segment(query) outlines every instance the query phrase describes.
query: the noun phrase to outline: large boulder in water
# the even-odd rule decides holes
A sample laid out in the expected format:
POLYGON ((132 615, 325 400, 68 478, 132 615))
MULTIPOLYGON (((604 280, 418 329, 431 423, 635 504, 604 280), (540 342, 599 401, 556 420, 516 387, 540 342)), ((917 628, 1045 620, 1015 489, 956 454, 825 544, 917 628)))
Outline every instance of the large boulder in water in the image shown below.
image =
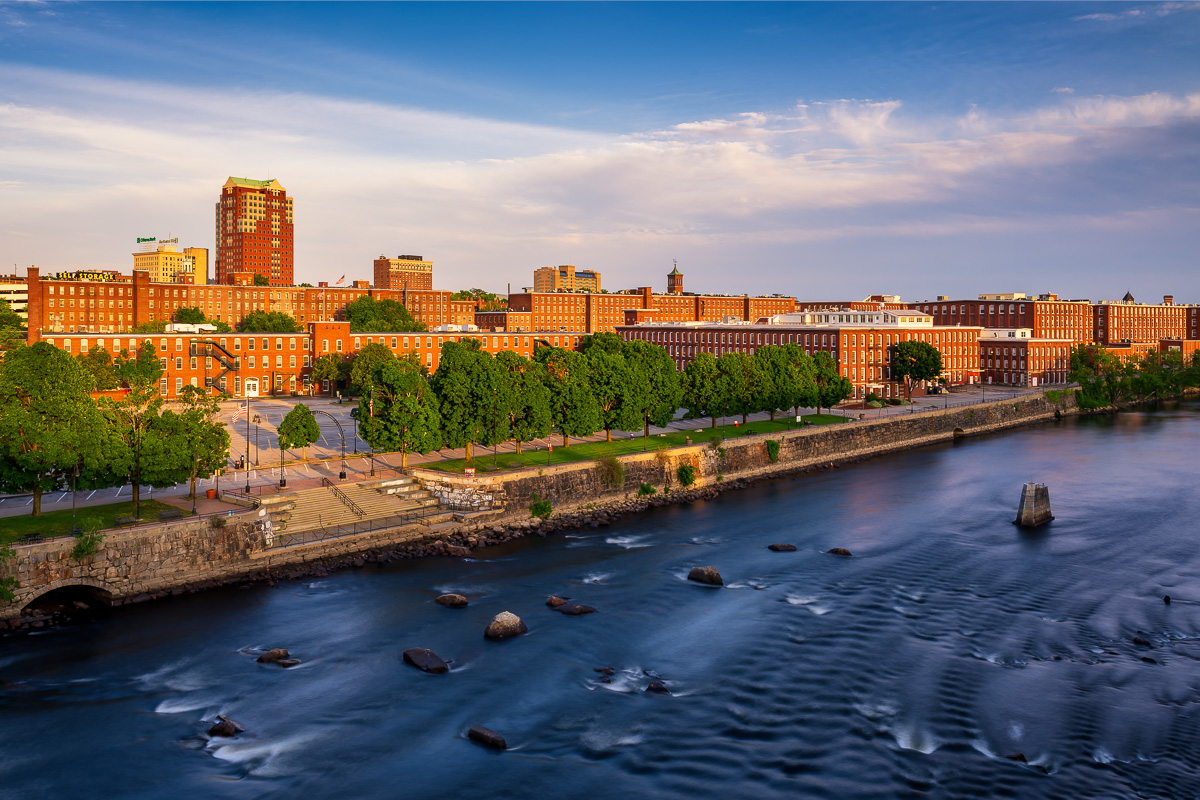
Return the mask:
POLYGON ((851 557, 852 553, 848 549, 837 547, 839 548, 833 548, 827 551, 828 554, 831 554, 844 557, 851 557))
POLYGON ((720 574, 716 568, 712 566, 706 566, 702 567, 694 567, 689 571, 688 580, 704 584, 718 586, 723 586, 723 580, 720 574))
POLYGON ((472 726, 468 731, 468 737, 472 740, 489 747, 501 750, 505 750, 507 746, 505 739, 499 734, 492 730, 482 726, 472 726))
POLYGON ((289 650, 281 648, 276 648, 260 655, 256 660, 260 663, 272 663, 281 661, 289 658, 289 650))
POLYGON ((245 730, 242 726, 224 715, 218 715, 216 723, 212 725, 208 731, 209 736, 216 737, 232 737, 245 730))
POLYGON ((449 672, 447 663, 430 650, 426 648, 411 648, 403 651, 403 660, 423 671, 438 674, 449 672))
POLYGON ((528 629, 526 625, 517 615, 505 611, 495 616, 484 632, 485 637, 491 639, 501 639, 513 637, 526 633, 528 629))
POLYGON ((570 598, 565 598, 557 596, 549 596, 546 601, 546 605, 552 608, 557 608, 566 604, 570 598))
POLYGON ((457 608, 466 607, 468 604, 468 600, 465 596, 458 594, 443 594, 434 599, 436 603, 448 607, 457 608))
POLYGON ((777 543, 769 545, 767 549, 776 552, 793 552, 797 550, 797 546, 786 543, 777 543))

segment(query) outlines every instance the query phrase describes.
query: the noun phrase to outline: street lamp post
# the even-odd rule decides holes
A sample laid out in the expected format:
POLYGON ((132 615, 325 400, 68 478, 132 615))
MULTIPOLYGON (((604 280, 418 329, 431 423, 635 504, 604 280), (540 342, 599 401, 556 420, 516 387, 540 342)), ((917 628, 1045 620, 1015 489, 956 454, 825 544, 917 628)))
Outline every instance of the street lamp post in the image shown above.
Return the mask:
POLYGON ((246 495, 250 495, 250 477, 249 436, 250 416, 249 412, 250 398, 249 390, 247 388, 246 395, 246 454, 244 467, 245 469, 245 491, 246 495))
POLYGON ((279 439, 280 446, 280 479, 279 484, 280 488, 286 488, 286 478, 284 474, 284 459, 285 451, 282 438, 279 439))
POLYGON ((255 414, 253 418, 253 421, 255 425, 255 454, 254 465, 257 467, 260 463, 259 438, 259 427, 262 420, 260 416, 255 414))

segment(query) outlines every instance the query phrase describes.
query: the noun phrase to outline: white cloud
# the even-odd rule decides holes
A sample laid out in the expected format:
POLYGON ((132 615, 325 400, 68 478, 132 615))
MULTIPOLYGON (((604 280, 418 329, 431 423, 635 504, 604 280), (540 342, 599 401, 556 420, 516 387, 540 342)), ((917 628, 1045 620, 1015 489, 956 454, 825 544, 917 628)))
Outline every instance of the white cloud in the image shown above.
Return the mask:
POLYGON ((1057 87, 1050 90, 1055 93, 1066 94, 1072 94, 1076 91, 1071 87, 1057 87))

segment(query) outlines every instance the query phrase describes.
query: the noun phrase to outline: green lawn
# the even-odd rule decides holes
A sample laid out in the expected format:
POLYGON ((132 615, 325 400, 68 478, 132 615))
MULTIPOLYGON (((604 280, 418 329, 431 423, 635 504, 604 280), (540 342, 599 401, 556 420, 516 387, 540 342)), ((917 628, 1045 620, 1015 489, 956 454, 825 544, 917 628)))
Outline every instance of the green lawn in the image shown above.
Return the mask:
MULTIPOLYGON (((561 447, 561 436, 552 437, 554 448, 548 459, 545 448, 520 454, 501 451, 495 459, 489 449, 475 446, 475 466, 481 472, 489 470, 495 465, 502 469, 509 468, 550 465, 592 460, 611 455, 617 456, 686 445, 686 439, 690 437, 693 444, 703 444, 726 437, 733 438, 742 436, 800 429, 790 417, 785 420, 752 422, 745 426, 735 427, 732 423, 712 429, 709 420, 691 420, 694 426, 693 430, 652 436, 646 441, 639 434, 634 440, 616 438, 611 442, 572 443, 568 448, 561 447)), ((464 458, 422 463, 421 467, 460 474, 468 463, 464 458)), ((844 422, 846 418, 840 415, 814 414, 802 417, 808 424, 819 425, 844 422)))
MULTIPOLYGON (((0 518, 0 542, 11 542, 29 535, 51 538, 70 534, 72 511, 68 508, 45 512, 40 517, 24 516, 0 518)), ((76 525, 89 531, 95 527, 102 530, 116 527, 114 519, 133 515, 133 501, 110 504, 78 508, 76 512, 76 525)), ((142 521, 158 520, 160 512, 176 507, 154 500, 141 500, 142 521)), ((183 510, 183 516, 191 516, 190 510, 183 510)))

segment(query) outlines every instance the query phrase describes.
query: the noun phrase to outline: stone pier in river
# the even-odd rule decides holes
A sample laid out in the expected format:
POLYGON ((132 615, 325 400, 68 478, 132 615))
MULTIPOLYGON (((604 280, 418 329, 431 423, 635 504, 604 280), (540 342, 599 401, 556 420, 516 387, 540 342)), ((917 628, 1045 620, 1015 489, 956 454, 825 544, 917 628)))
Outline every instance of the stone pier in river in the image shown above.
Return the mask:
POLYGON ((1023 527, 1038 527, 1054 519, 1051 510, 1049 498, 1048 487, 1044 484, 1030 482, 1024 484, 1017 516, 1013 523, 1023 527))

